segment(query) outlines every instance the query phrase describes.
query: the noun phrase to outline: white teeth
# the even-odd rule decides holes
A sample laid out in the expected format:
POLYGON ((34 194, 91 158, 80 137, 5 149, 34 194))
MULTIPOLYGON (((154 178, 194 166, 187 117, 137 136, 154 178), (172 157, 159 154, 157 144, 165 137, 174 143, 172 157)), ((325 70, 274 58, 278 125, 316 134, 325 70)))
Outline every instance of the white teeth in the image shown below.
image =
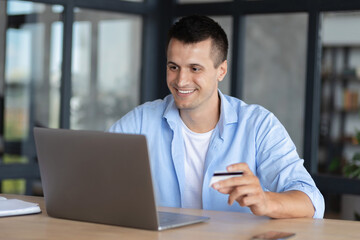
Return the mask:
POLYGON ((179 90, 178 91, 183 94, 187 94, 193 92, 194 90, 185 91, 179 90))

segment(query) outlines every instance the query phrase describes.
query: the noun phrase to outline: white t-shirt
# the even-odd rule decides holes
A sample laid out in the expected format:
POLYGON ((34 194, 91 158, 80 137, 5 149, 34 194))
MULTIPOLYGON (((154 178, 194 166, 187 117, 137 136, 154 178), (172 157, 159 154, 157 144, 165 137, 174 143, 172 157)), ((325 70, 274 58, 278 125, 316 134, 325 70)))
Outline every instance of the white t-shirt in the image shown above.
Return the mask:
POLYGON ((206 155, 211 137, 213 130, 205 133, 196 133, 192 131, 182 122, 182 132, 184 141, 185 151, 185 182, 184 195, 182 199, 182 207, 187 208, 195 208, 202 209, 202 186, 203 182, 204 166, 206 155))

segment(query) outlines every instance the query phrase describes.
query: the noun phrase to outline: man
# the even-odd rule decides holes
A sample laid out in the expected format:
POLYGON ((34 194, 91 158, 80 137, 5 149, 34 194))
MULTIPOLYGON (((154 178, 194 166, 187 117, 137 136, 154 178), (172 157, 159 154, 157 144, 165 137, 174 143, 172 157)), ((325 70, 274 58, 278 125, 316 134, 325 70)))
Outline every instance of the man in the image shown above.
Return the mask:
POLYGON ((226 35, 222 28, 210 18, 203 16, 192 16, 182 18, 170 28, 167 51, 167 84, 171 94, 163 99, 145 103, 127 114, 110 128, 111 132, 143 134, 147 137, 158 205, 163 206, 246 212, 277 218, 308 217, 323 218, 324 200, 312 179, 303 166, 303 160, 299 158, 294 145, 285 129, 272 113, 257 105, 248 105, 238 99, 224 95, 218 89, 218 83, 223 80, 227 72, 227 58, 228 43, 226 35), (218 182, 209 187, 210 179, 215 171, 242 171, 243 175, 218 182))

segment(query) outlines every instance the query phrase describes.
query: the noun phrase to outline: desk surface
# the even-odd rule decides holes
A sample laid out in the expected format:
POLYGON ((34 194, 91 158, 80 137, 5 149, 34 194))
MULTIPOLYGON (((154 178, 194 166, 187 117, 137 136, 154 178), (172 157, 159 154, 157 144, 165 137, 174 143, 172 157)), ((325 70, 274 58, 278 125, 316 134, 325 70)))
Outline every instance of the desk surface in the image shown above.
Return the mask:
POLYGON ((255 216, 250 214, 192 209, 166 208, 160 208, 160 210, 190 214, 209 216, 211 219, 207 222, 159 232, 99 224, 53 218, 47 216, 43 198, 38 197, 11 195, 1 195, 10 198, 15 198, 38 203, 43 212, 39 214, 0 218, 0 238, 9 240, 18 239, 35 239, 39 240, 56 239, 72 239, 83 240, 100 239, 104 240, 111 239, 135 239, 139 240, 152 239, 197 239, 195 240, 204 239, 208 240, 213 239, 234 239, 238 240, 245 239, 250 239, 253 235, 269 231, 283 231, 296 233, 295 239, 314 239, 319 240, 324 239, 328 240, 339 239, 360 239, 360 222, 340 220, 334 220, 326 219, 322 220, 306 219, 286 219, 278 220, 255 216))

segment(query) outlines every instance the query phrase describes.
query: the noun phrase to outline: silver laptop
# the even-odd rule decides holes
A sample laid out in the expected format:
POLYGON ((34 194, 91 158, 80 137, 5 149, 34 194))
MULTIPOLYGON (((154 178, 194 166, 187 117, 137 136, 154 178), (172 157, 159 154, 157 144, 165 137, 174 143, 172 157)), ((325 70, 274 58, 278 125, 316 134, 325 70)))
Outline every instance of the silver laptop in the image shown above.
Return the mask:
POLYGON ((46 209, 49 216, 61 218, 153 230, 161 230, 206 221, 209 217, 187 215, 157 211, 154 193, 146 139, 144 135, 135 135, 108 133, 101 132, 57 129, 34 128, 35 139, 45 201, 46 209))

